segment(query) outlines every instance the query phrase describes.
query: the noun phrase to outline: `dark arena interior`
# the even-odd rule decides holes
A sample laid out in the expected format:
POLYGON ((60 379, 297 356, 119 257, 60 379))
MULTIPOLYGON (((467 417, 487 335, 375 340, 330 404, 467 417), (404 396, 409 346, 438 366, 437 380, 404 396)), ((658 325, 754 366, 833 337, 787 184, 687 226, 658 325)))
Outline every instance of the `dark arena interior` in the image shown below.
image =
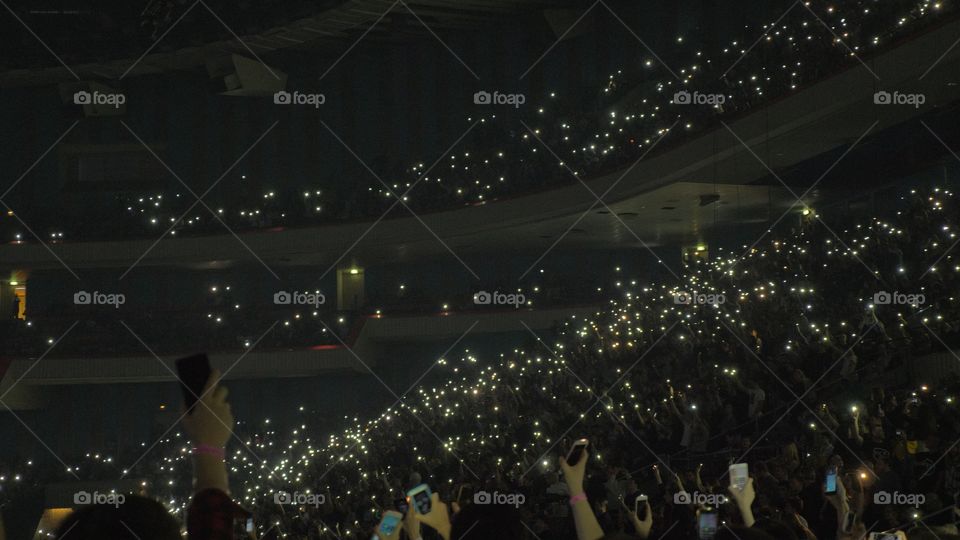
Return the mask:
POLYGON ((195 0, 0 0, 0 540, 300 540, 676 540, 947 540, 960 534, 960 0, 195 0))

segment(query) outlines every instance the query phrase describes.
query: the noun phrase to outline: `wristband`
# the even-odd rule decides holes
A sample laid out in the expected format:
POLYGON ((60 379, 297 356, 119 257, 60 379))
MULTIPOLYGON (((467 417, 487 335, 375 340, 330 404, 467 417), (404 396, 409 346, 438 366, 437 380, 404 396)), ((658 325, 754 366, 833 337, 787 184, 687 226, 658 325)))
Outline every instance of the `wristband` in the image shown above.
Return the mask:
POLYGON ((225 459, 225 452, 224 448, 211 446, 209 445, 201 444, 195 446, 192 450, 193 455, 205 454, 217 457, 221 459, 225 459))
POLYGON ((581 493, 577 495, 575 495, 570 497, 569 502, 570 506, 573 506, 579 502, 588 500, 587 499, 587 497, 585 493, 581 493))

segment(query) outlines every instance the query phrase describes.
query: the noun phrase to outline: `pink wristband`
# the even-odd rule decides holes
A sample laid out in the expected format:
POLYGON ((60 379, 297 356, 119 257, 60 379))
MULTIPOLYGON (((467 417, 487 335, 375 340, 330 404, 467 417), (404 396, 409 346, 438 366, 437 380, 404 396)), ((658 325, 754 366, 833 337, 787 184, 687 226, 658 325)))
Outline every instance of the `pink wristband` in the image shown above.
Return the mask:
POLYGON ((225 458, 225 450, 222 448, 202 444, 194 447, 192 451, 194 455, 203 454, 211 455, 223 459, 225 458))
POLYGON ((570 497, 569 502, 570 506, 574 506, 576 504, 581 501, 586 501, 587 497, 585 493, 581 493, 577 495, 575 495, 570 497))

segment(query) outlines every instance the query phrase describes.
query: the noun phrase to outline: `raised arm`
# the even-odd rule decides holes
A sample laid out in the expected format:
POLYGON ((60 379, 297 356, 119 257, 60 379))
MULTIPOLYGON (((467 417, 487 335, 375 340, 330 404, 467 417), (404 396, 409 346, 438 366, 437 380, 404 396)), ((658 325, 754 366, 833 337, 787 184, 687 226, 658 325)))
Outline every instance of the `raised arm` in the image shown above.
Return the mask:
POLYGON ((215 370, 211 373, 203 392, 192 411, 184 417, 182 421, 186 431, 194 445, 193 449, 195 469, 195 492, 199 493, 207 489, 217 489, 229 495, 229 486, 225 460, 225 446, 231 435, 234 421, 230 406, 226 399, 228 394, 227 388, 219 385, 220 372, 215 370))
POLYGON ((583 490, 583 481, 585 468, 589 455, 585 448, 577 465, 569 466, 563 456, 558 459, 571 495, 570 500, 577 533, 578 540, 598 540, 604 536, 604 532, 599 524, 583 490))

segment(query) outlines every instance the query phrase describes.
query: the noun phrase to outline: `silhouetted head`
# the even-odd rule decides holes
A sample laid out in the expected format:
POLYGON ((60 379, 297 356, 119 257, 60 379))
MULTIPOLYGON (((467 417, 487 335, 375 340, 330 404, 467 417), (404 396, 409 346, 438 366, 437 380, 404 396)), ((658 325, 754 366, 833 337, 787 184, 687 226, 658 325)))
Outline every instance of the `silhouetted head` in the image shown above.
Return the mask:
POLYGON ((67 516, 58 528, 55 535, 56 539, 75 540, 100 540, 108 538, 112 540, 181 540, 180 525, 161 503, 149 498, 126 494, 121 504, 100 504, 85 506, 77 509, 67 516))

